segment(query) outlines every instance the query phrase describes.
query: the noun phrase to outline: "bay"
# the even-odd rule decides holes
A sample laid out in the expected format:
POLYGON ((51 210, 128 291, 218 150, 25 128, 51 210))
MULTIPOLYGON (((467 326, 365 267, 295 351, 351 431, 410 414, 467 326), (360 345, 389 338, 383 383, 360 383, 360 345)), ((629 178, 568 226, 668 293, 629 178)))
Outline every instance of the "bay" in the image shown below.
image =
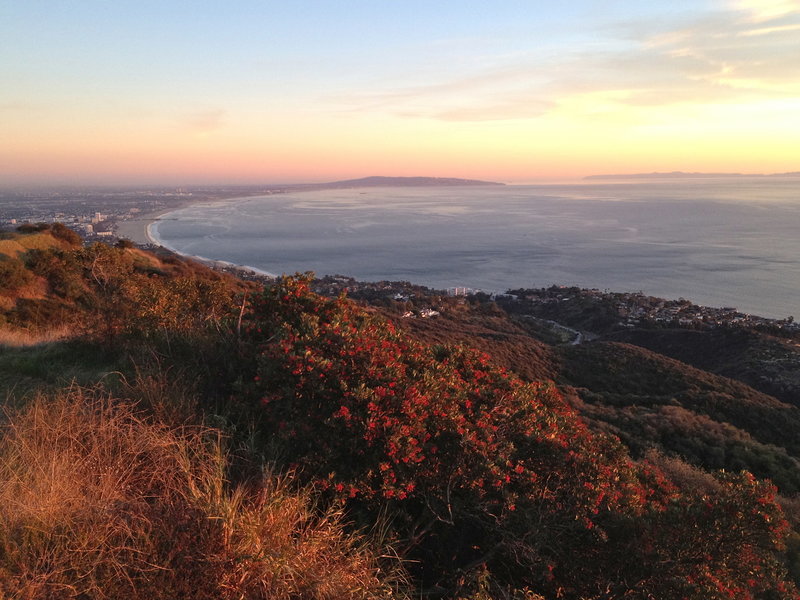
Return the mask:
POLYGON ((364 281, 403 280, 440 289, 463 287, 492 291, 557 284, 621 291, 637 291, 668 298, 682 297, 706 306, 734 306, 744 312, 777 318, 800 314, 800 178, 765 177, 523 186, 331 189, 253 197, 192 206, 163 215, 151 228, 151 234, 164 245, 180 253, 245 265, 272 274, 314 271, 318 274, 345 274, 364 281))

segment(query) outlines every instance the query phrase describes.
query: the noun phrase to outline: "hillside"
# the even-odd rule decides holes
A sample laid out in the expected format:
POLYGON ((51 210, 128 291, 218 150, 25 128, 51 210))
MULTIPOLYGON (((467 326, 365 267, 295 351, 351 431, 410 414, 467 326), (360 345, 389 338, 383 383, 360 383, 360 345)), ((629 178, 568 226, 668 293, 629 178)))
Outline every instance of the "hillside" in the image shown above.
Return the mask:
POLYGON ((411 301, 377 298, 373 305, 313 293, 308 277, 285 278, 263 289, 170 255, 156 256, 131 247, 83 246, 58 227, 8 235, 0 263, 10 275, 0 280, 0 380, 8 408, 0 446, 4 484, 0 506, 0 592, 8 597, 277 598, 633 598, 797 598, 798 560, 798 408, 736 381, 632 344, 608 341, 564 346, 557 332, 510 315, 488 298, 457 299, 416 292, 413 310, 434 305, 439 316, 406 318, 411 301))
MULTIPOLYGON (((792 495, 800 491, 800 453, 796 433, 800 428, 800 410, 743 382, 700 369, 637 345, 598 341, 576 345, 555 342, 551 331, 533 329, 527 321, 505 313, 492 303, 468 305, 443 306, 443 316, 435 319, 397 319, 415 338, 434 343, 463 343, 491 354, 496 361, 529 380, 552 379, 561 385, 568 397, 593 429, 617 435, 635 456, 640 457, 652 450, 680 457, 691 464, 708 469, 746 470, 771 479, 786 493, 792 495)), ((678 335, 676 330, 638 331, 638 337, 644 340, 669 334, 678 335)), ((718 360, 726 354, 713 346, 697 345, 696 354, 702 354, 703 348, 718 360)), ((635 332, 628 331, 607 336, 611 339, 630 338, 635 332)), ((734 348, 729 351, 739 358, 742 351, 734 348)))
POLYGON ((213 297, 217 302, 247 288, 250 284, 210 270, 195 262, 182 260, 168 253, 158 256, 138 249, 126 242, 113 247, 98 243, 84 247, 79 236, 64 227, 42 225, 39 230, 28 234, 6 233, 0 241, 0 267, 4 275, 0 289, 0 323, 7 323, 12 331, 26 331, 32 335, 61 328, 76 333, 102 329, 108 338, 137 326, 136 318, 160 323, 208 319, 208 315, 191 311, 191 302, 210 302, 213 297))
POLYGON ((800 406, 800 345, 798 341, 746 330, 718 329, 711 331, 701 331, 681 329, 635 330, 611 333, 607 338, 631 343, 679 360, 709 372, 737 379, 759 390, 796 406, 800 406))

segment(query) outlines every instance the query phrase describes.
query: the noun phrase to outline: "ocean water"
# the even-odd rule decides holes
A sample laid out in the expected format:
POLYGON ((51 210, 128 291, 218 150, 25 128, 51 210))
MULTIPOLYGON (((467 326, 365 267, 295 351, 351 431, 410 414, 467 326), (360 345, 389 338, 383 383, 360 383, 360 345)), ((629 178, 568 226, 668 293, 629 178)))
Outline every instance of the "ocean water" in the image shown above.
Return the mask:
POLYGON ((169 213, 151 227, 151 232, 162 244, 181 253, 248 266, 273 274, 312 270, 319 275, 342 274, 369 281, 404 280, 441 289, 462 286, 491 291, 556 284, 635 292, 670 298, 682 297, 707 306, 735 306, 741 311, 776 318, 800 315, 800 178, 739 178, 491 187, 407 188, 374 188, 287 193, 197 205, 169 213))

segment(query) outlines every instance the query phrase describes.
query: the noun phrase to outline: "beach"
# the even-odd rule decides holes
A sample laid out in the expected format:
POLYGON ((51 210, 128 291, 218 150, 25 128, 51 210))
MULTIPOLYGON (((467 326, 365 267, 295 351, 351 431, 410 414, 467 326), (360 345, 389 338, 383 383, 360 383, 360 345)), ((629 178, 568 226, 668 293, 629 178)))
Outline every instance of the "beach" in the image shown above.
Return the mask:
POLYGON ((143 215, 137 218, 118 222, 116 234, 118 238, 126 238, 139 245, 160 245, 160 242, 152 237, 149 232, 149 226, 155 222, 163 215, 178 209, 180 207, 174 207, 143 215))

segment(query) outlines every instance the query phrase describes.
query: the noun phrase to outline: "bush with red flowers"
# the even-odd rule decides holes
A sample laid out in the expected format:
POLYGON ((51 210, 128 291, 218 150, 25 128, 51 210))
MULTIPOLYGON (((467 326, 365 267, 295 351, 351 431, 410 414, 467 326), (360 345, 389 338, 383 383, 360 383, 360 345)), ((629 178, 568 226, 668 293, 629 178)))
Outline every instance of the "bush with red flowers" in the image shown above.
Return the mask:
POLYGON ((344 298, 326 299, 310 292, 308 277, 284 278, 252 300, 244 322, 244 337, 253 347, 257 365, 244 392, 262 404, 265 427, 273 440, 279 441, 289 464, 327 493, 362 511, 388 510, 413 559, 421 560, 417 575, 430 590, 453 590, 481 568, 505 586, 570 597, 615 597, 631 591, 631 597, 722 598, 734 591, 740 597, 791 596, 794 588, 781 582, 782 572, 775 554, 783 534, 780 512, 764 484, 748 479, 725 479, 716 498, 702 497, 677 489, 660 471, 633 463, 616 440, 591 434, 551 383, 528 384, 493 364, 488 356, 458 347, 427 346, 411 339, 382 318, 344 298))

